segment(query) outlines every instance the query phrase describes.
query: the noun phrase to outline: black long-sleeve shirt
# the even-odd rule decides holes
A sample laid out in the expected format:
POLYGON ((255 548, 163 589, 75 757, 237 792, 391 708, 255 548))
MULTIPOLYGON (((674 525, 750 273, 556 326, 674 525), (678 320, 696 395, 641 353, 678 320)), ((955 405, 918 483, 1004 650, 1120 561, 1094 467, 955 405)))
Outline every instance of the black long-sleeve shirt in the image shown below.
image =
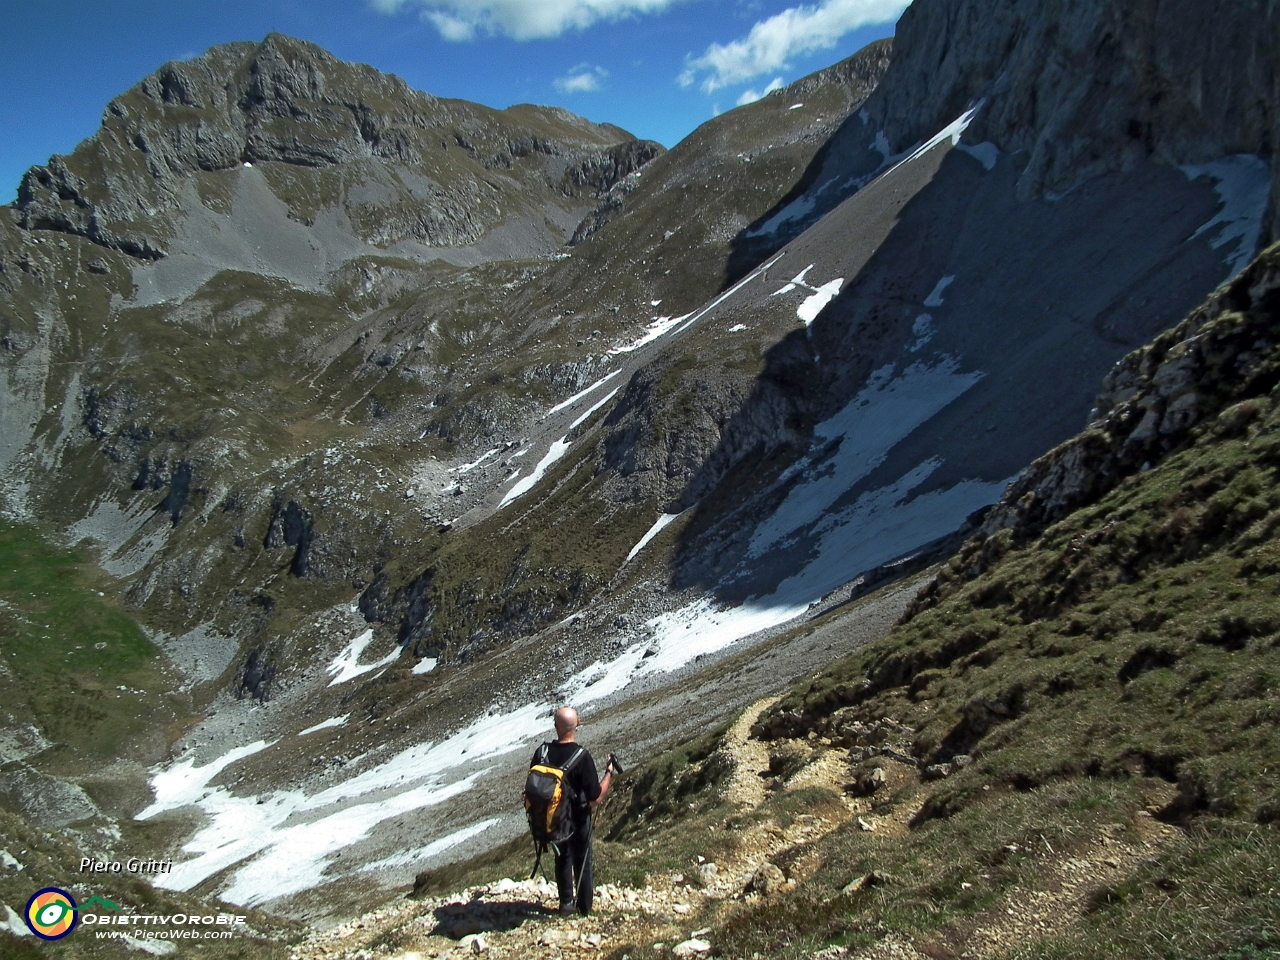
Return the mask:
MULTIPOLYGON (((601 796, 601 788, 597 771, 592 754, 578 743, 549 742, 544 744, 547 748, 547 764, 561 769, 580 747, 583 751, 583 755, 568 773, 566 778, 575 798, 573 810, 575 820, 584 820, 590 811, 589 804, 595 802, 601 796)), ((541 747, 533 755, 531 766, 541 762, 541 747)))

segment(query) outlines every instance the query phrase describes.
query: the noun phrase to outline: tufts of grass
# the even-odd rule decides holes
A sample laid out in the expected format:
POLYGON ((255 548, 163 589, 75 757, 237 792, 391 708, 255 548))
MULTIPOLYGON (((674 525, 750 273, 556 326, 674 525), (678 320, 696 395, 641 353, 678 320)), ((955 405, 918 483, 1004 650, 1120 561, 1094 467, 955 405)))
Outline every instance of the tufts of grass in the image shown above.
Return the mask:
POLYGON ((1276 866, 1280 861, 1280 837, 1272 830, 1214 819, 1199 821, 1181 844, 1145 861, 1137 873, 1122 884, 1094 892, 1087 922, 1037 944, 1029 944, 1012 952, 1011 957, 1044 960, 1084 956, 1123 956, 1143 960, 1180 960, 1194 958, 1220 958, 1224 960, 1260 960, 1280 957, 1280 888, 1277 884, 1276 866))

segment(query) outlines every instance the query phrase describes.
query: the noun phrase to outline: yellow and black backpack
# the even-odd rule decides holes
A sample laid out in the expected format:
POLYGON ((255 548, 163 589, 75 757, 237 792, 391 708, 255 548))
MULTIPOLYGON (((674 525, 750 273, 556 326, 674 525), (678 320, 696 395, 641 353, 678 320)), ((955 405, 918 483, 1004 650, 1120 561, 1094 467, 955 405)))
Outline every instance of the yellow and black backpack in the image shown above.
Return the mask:
POLYGON ((536 875, 542 854, 548 845, 561 843, 569 839, 574 831, 570 808, 577 797, 566 776, 586 751, 580 746, 560 768, 548 763, 549 744, 543 743, 527 777, 523 798, 536 851, 536 858, 531 877, 536 875))

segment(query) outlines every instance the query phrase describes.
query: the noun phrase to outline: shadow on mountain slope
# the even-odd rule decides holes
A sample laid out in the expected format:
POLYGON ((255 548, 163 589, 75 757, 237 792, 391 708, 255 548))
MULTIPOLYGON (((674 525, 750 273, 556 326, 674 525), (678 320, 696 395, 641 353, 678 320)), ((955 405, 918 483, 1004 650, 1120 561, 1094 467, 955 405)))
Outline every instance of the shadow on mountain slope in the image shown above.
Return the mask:
POLYGON ((811 263, 810 289, 840 275, 851 278, 808 328, 795 329, 767 351, 749 395, 722 427, 719 440, 671 508, 694 508, 678 549, 672 586, 696 586, 733 605, 752 597, 802 606, 865 572, 902 557, 959 528, 969 513, 996 500, 1007 481, 1038 456, 1084 425, 1100 380, 1121 356, 1173 324, 1227 276, 1227 268, 1208 236, 1187 240, 1216 213, 1217 198, 1207 183, 1155 164, 1093 180, 1062 201, 1017 201, 1014 191, 1022 163, 1002 156, 992 169, 957 150, 937 150, 867 187, 787 247, 787 268, 721 318, 751 322, 795 307, 806 291, 776 297, 779 284, 811 263))

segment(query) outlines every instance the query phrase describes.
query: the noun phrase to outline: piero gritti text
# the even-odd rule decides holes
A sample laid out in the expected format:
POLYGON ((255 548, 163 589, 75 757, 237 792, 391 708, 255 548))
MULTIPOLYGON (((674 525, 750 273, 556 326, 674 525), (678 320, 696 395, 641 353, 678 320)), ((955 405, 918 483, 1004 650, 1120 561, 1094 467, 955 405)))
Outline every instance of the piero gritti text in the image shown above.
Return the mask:
POLYGON ((79 872, 84 873, 103 873, 160 874, 172 872, 172 861, 168 859, 159 860, 155 859, 142 859, 134 857, 123 861, 111 861, 88 858, 81 858, 79 872))

